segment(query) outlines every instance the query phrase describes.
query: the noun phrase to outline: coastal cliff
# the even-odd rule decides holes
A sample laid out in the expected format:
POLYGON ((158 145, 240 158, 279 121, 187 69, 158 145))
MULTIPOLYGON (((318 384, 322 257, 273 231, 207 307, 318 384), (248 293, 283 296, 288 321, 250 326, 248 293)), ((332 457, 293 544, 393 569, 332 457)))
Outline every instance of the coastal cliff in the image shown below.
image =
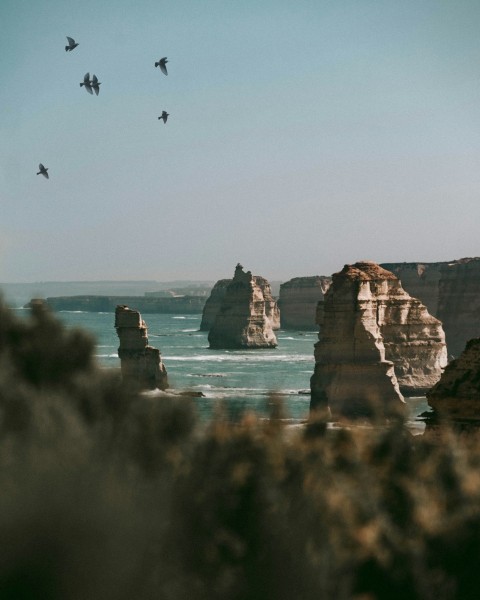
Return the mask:
POLYGON ((417 299, 410 296, 403 288, 395 275, 374 263, 365 261, 350 265, 346 265, 342 271, 333 276, 333 282, 326 295, 323 304, 323 326, 319 334, 319 341, 315 346, 315 370, 311 380, 312 398, 312 407, 326 403, 342 414, 348 413, 351 405, 357 411, 371 403, 386 402, 402 400, 402 394, 411 395, 424 392, 437 382, 447 361, 445 338, 440 321, 428 313, 426 307, 417 299))
POLYGON ((276 348, 277 342, 273 329, 272 317, 276 316, 278 309, 272 306, 272 299, 268 294, 269 286, 267 281, 263 278, 252 275, 250 271, 244 272, 242 266, 238 264, 233 278, 226 290, 220 309, 210 330, 208 337, 210 347, 216 349, 255 348, 276 348))
MULTIPOLYGON (((165 297, 143 296, 112 296, 90 295, 79 295, 75 296, 48 297, 45 302, 52 310, 61 311, 110 312, 114 312, 117 305, 135 305, 142 313, 179 314, 197 314, 202 312, 205 302, 205 297, 197 296, 165 297)), ((29 304, 24 307, 28 308, 29 304)))
POLYGON ((467 341, 473 337, 480 335, 480 258, 465 258, 448 262, 428 263, 386 263, 382 265, 393 272, 401 279, 404 289, 414 296, 420 299, 427 307, 429 312, 441 320, 445 331, 448 353, 457 356, 461 353, 467 341))
POLYGON ((163 390, 168 388, 167 373, 158 349, 148 345, 147 328, 138 311, 130 309, 126 305, 116 306, 115 315, 115 326, 120 343, 118 350, 118 354, 121 361, 121 368, 123 381, 130 386, 135 388, 152 390, 157 388, 163 390))
POLYGON ((323 301, 326 292, 331 282, 331 277, 313 276, 306 277, 296 277, 280 285, 280 291, 279 304, 281 312, 281 324, 283 329, 311 330, 315 329, 315 325, 323 319, 323 315, 317 312, 319 302, 323 301))

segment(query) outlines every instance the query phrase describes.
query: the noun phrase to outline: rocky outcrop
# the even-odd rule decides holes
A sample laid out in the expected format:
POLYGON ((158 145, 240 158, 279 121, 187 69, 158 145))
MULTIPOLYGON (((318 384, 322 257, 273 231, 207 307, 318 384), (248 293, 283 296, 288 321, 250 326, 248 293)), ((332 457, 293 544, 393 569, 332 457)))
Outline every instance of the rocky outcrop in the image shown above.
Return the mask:
POLYGON ((474 338, 468 342, 464 351, 459 357, 449 363, 437 384, 427 393, 428 404, 434 409, 434 413, 440 417, 445 417, 454 421, 459 420, 472 420, 480 422, 480 338, 474 338))
POLYGON ((393 363, 385 359, 385 349, 377 319, 377 298, 379 291, 387 292, 388 281, 397 278, 372 263, 357 263, 353 265, 346 265, 342 271, 333 275, 332 284, 326 294, 324 302, 324 317, 322 330, 315 348, 315 369, 311 381, 311 412, 329 407, 334 417, 368 415, 373 411, 383 410, 386 414, 405 404, 395 375, 393 363))
POLYGON ((467 341, 473 337, 480 335, 480 258, 464 258, 448 262, 426 263, 389 263, 383 265, 399 277, 405 290, 422 301, 427 307, 430 313, 442 321, 449 354, 457 356, 461 353, 467 341))
POLYGON ((313 330, 318 321, 323 319, 323 314, 317 313, 318 307, 318 303, 323 301, 326 292, 331 282, 331 277, 313 276, 307 277, 296 277, 280 285, 280 291, 279 304, 281 312, 281 326, 285 329, 308 330, 313 330))
POLYGON ((200 327, 200 331, 209 331, 214 323, 215 318, 219 311, 228 286, 231 283, 232 279, 220 279, 215 284, 205 304, 202 315, 202 319, 200 327))
POLYGON ((250 271, 244 273, 242 265, 237 264, 234 277, 228 286, 219 311, 211 328, 208 336, 210 347, 217 349, 264 348, 276 348, 277 342, 273 329, 272 317, 275 320, 278 309, 272 305, 273 298, 268 294, 270 287, 265 279, 257 276, 253 276, 250 271))
POLYGON ((402 394, 420 393, 431 387, 439 378, 447 360, 444 334, 440 322, 429 314, 424 305, 404 291, 399 280, 395 275, 372 262, 360 262, 353 265, 346 265, 342 271, 334 275, 332 284, 326 294, 323 304, 323 324, 315 350, 315 370, 311 380, 312 408, 328 404, 334 413, 347 414, 365 411, 371 403, 380 405, 386 410, 390 406, 403 402, 402 394))
POLYGON ((253 276, 255 283, 259 286, 262 291, 265 304, 265 315, 270 320, 272 329, 276 330, 280 329, 280 309, 277 302, 273 297, 270 284, 267 279, 257 275, 258 276, 253 276))
POLYGON ((122 378, 125 383, 135 388, 152 390, 158 388, 165 391, 168 387, 167 373, 158 349, 148 345, 147 328, 138 311, 131 309, 124 305, 118 305, 115 311, 115 326, 120 342, 118 353, 121 363, 122 378))

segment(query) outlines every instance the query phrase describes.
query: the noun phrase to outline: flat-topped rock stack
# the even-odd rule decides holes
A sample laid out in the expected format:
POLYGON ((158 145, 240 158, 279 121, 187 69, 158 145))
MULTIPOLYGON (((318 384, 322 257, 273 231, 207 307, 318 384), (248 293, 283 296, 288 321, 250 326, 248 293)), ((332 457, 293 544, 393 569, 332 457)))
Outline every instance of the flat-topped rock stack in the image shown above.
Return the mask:
POLYGON ((323 326, 319 334, 319 341, 315 346, 315 370, 311 380, 312 409, 329 405, 333 413, 347 414, 360 412, 371 404, 387 408, 403 402, 402 392, 409 395, 424 392, 437 382, 447 361, 445 338, 440 321, 430 315, 424 305, 404 291, 397 277, 375 263, 365 261, 350 265, 346 265, 342 271, 333 275, 332 284, 326 294, 323 306, 323 326))
POLYGON ((331 277, 315 276, 308 276, 304 277, 296 277, 280 285, 280 291, 279 304, 281 312, 281 326, 285 329, 310 330, 314 329, 319 320, 323 320, 323 314, 317 313, 318 309, 318 303, 322 301, 331 281, 331 277))
POLYGON ((271 295, 269 283, 264 278, 252 275, 250 271, 244 272, 243 267, 238 263, 231 283, 227 287, 220 309, 211 328, 208 336, 210 347, 216 349, 267 348, 273 348, 277 346, 277 340, 273 331, 278 312, 278 308, 271 295))
POLYGON ((397 278, 373 263, 357 263, 353 265, 346 265, 342 271, 333 275, 331 285, 325 296, 323 326, 315 347, 315 369, 311 379, 311 411, 330 409, 333 417, 343 417, 369 416, 374 411, 382 410, 386 415, 404 407, 404 400, 400 391, 392 362, 386 360, 383 340, 377 320, 377 295, 382 287, 387 292, 389 280, 397 278))
POLYGON ((124 305, 118 305, 115 311, 115 326, 120 342, 118 353, 121 363, 122 378, 125 383, 135 388, 148 390, 159 389, 164 390, 168 388, 167 373, 158 349, 148 345, 147 328, 138 311, 131 309, 124 305))
POLYGON ((419 299, 426 305, 430 313, 441 320, 446 337, 448 353, 457 356, 462 352, 467 341, 474 336, 480 336, 480 258, 476 257, 456 260, 447 262, 425 263, 386 263, 382 265, 396 274, 402 282, 402 285, 407 292, 419 299))

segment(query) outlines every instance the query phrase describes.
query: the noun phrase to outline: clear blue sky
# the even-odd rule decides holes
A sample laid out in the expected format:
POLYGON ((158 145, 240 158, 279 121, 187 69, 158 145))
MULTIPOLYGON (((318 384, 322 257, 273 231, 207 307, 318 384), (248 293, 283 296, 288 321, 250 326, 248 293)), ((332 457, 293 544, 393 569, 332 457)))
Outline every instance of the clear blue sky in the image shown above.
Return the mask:
POLYGON ((436 261, 480 254, 480 2, 476 0, 204 0, 117 0, 111 3, 94 0, 1 0, 0 73, 0 281, 123 279, 215 279, 231 276, 236 263, 270 279, 330 273, 362 258, 380 261, 436 261), (102 83, 99 97, 88 95, 79 85, 85 72, 96 73, 102 83), (168 55, 168 78, 154 68, 155 60, 168 55), (66 34, 81 44, 72 53, 65 53, 66 34), (39 161, 49 167, 50 181, 36 175, 39 161), (156 119, 164 108, 171 114, 166 125, 156 119))

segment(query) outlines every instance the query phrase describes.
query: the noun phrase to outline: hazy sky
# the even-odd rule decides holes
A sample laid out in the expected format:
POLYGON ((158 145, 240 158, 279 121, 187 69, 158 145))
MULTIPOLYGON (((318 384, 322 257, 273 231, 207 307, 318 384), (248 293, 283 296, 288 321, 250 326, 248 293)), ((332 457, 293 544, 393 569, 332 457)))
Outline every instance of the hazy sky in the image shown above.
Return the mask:
POLYGON ((480 2, 476 0, 118 0, 109 3, 96 0, 0 0, 0 74, 0 281, 123 279, 215 279, 232 276, 237 261, 258 275, 285 280, 298 275, 329 274, 360 258, 381 261, 443 260, 480 255, 480 2), (85 72, 96 73, 102 83, 99 97, 90 96, 79 85, 85 72), (153 66, 160 57, 168 56, 168 78, 153 66), (64 50, 67 34, 81 44, 71 53, 64 50), (50 181, 36 175, 39 161, 49 168, 50 181), (166 125, 156 119, 164 108, 171 114, 166 125))

